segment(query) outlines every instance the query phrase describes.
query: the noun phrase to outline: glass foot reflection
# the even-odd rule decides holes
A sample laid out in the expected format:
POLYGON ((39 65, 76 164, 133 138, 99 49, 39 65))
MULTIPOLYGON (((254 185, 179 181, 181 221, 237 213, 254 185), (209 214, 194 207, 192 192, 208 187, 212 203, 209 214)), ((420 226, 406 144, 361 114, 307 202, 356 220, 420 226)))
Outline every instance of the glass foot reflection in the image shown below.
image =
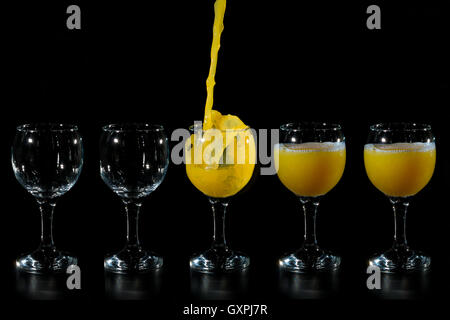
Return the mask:
POLYGON ((195 299, 206 300, 233 300, 243 298, 247 296, 249 279, 248 274, 248 269, 243 269, 243 270, 231 273, 210 273, 190 272, 190 284, 191 294, 195 299))
POLYGON ((415 251, 408 248, 404 249, 396 249, 392 248, 382 254, 376 255, 369 260, 369 264, 379 267, 381 272, 388 273, 403 271, 424 271, 429 269, 431 262, 431 258, 419 251, 415 251))
POLYGON ((242 253, 230 250, 229 249, 225 250, 209 249, 203 253, 195 256, 191 258, 190 262, 190 266, 192 270, 205 273, 231 272, 235 271, 242 270, 248 267, 250 263, 249 257, 242 253))
POLYGON ((293 253, 288 254, 279 260, 279 265, 281 269, 288 271, 301 273, 305 272, 316 271, 327 271, 336 270, 340 266, 341 258, 328 252, 318 248, 310 249, 303 248, 293 253))
POLYGON ((117 273, 143 273, 158 269, 162 267, 163 263, 163 258, 149 251, 141 249, 134 249, 126 248, 118 253, 106 257, 104 261, 104 266, 105 270, 110 272, 117 273))
POLYGON ((16 274, 16 293, 20 299, 35 300, 56 300, 71 299, 79 297, 82 295, 81 290, 67 290, 67 275, 64 273, 49 273, 44 275, 42 274, 29 273, 17 271, 16 274))
POLYGON ((60 251, 53 249, 38 249, 33 252, 19 257, 16 261, 16 268, 20 271, 31 273, 41 274, 48 273, 65 273, 67 269, 70 265, 76 265, 78 261, 77 258, 65 252, 60 251))
POLYGON ((380 299, 395 300, 408 300, 423 299, 431 296, 432 292, 432 276, 430 272, 421 272, 419 273, 384 273, 381 277, 381 290, 370 290, 370 293, 375 297, 380 299))
POLYGON ((104 277, 105 285, 105 294, 108 299, 121 300, 140 300, 155 299, 160 296, 162 287, 163 269, 156 269, 144 274, 118 274, 106 272, 104 277))
POLYGON ((284 297, 291 299, 323 299, 338 296, 340 291, 340 281, 341 277, 338 271, 311 273, 293 273, 280 268, 279 271, 279 291, 282 295, 284 297))

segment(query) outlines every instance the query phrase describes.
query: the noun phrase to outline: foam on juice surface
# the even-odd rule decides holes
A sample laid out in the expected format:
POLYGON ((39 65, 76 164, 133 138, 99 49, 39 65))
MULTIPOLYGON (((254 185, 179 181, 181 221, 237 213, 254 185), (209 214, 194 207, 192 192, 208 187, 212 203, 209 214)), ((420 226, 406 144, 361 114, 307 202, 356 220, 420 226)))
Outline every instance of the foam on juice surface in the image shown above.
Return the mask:
POLYGON ((294 143, 290 143, 276 144, 275 146, 278 150, 286 152, 299 152, 303 153, 316 152, 332 152, 341 151, 345 149, 345 142, 308 142, 306 143, 300 143, 296 144, 294 143))
POLYGON ((379 152, 392 153, 413 152, 427 152, 435 150, 435 143, 433 142, 424 143, 420 142, 415 142, 413 143, 403 143, 381 144, 366 144, 364 149, 368 151, 379 152))

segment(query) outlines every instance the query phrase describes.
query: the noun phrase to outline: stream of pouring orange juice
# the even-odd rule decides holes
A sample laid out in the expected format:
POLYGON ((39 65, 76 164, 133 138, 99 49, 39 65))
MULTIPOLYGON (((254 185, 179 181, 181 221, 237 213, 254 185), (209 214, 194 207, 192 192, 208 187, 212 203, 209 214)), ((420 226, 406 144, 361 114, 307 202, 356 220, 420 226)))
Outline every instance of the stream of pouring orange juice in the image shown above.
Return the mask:
POLYGON ((213 124, 212 117, 212 112, 214 91, 215 81, 215 77, 217 66, 218 54, 220 47, 220 40, 222 32, 224 27, 223 23, 226 6, 226 0, 216 0, 214 6, 215 16, 213 28, 213 39, 211 49, 211 58, 209 74, 206 82, 207 94, 204 117, 203 128, 205 130, 211 129, 213 124))
MULTIPOLYGON (((186 150, 186 172, 191 182, 202 192, 210 197, 223 198, 231 196, 240 191, 249 181, 253 173, 256 157, 256 148, 254 139, 250 129, 235 115, 224 115, 213 109, 213 98, 220 40, 221 34, 224 28, 223 23, 226 5, 226 0, 216 0, 214 7, 215 15, 213 30, 213 39, 211 49, 211 60, 209 73, 206 83, 207 95, 203 125, 203 136, 198 136, 194 133, 188 141, 186 150), (209 153, 208 149, 212 141, 208 141, 214 133, 211 129, 216 129, 219 133, 217 138, 221 143, 221 149, 209 153), (195 155, 199 153, 203 156, 199 164, 195 159, 195 155)), ((214 143, 219 142, 214 139, 214 143)))
POLYGON ((218 59, 218 54, 220 47, 220 40, 224 25, 223 23, 226 6, 226 0, 216 0, 214 6, 215 16, 213 28, 213 38, 211 47, 210 60, 211 58, 209 73, 206 83, 207 93, 203 125, 203 130, 208 130, 212 128, 222 130, 233 129, 231 130, 244 129, 247 127, 237 116, 231 115, 223 115, 219 112, 213 109, 215 77, 218 59))

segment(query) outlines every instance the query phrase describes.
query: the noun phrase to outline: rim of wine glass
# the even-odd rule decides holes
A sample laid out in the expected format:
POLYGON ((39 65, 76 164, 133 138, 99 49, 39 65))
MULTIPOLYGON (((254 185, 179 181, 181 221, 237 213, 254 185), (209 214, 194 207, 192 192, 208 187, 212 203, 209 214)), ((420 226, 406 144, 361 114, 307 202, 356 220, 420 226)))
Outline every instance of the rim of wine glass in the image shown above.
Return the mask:
POLYGON ((431 125, 423 123, 409 122, 388 122, 384 123, 379 123, 371 125, 370 128, 371 131, 382 132, 431 132, 431 125))
POLYGON ((102 127, 102 130, 106 132, 159 132, 164 131, 164 127, 163 126, 158 124, 138 123, 117 123, 115 124, 109 124, 102 127))
MULTIPOLYGON (((251 127, 247 126, 245 128, 239 129, 224 129, 210 128, 213 129, 218 130, 222 132, 244 132, 251 129, 251 127)), ((190 132, 194 132, 198 131, 203 132, 210 130, 210 129, 205 130, 201 129, 194 130, 197 125, 192 125, 188 127, 188 129, 190 132)), ((198 126, 201 128, 202 128, 202 125, 199 124, 198 126)))
POLYGON ((294 122, 283 124, 280 126, 280 130, 287 131, 299 132, 302 131, 338 131, 342 130, 342 126, 339 124, 331 122, 316 122, 312 121, 314 122, 294 122))
POLYGON ((78 131, 78 126, 73 124, 59 123, 30 123, 26 124, 23 124, 16 127, 16 130, 22 132, 74 132, 78 131))

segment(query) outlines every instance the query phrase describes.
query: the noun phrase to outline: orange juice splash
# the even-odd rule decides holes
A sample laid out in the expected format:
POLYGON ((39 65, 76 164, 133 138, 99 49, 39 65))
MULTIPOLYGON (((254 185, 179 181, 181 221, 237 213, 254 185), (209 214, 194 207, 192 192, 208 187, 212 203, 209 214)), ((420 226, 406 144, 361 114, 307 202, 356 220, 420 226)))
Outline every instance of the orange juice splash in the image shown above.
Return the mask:
POLYGON ((218 198, 225 198, 233 195, 240 191, 249 181, 252 176, 256 160, 256 146, 252 131, 235 115, 223 115, 218 111, 213 109, 213 99, 217 62, 226 4, 226 0, 216 0, 214 7, 215 15, 213 30, 213 39, 211 49, 211 60, 209 74, 206 82, 207 94, 203 124, 203 130, 200 134, 194 133, 186 143, 186 172, 191 182, 202 192, 208 196, 218 198))

